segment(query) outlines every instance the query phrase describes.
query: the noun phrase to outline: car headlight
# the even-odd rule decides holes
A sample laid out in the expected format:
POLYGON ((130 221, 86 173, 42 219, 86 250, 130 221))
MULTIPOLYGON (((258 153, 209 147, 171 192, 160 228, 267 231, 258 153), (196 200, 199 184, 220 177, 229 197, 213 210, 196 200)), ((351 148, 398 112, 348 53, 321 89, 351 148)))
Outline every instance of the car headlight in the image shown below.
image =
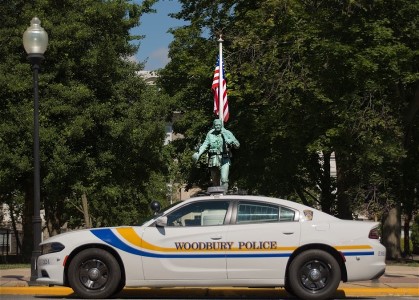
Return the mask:
POLYGON ((53 253, 62 251, 65 247, 64 245, 58 242, 51 242, 53 243, 49 243, 41 245, 41 255, 47 254, 49 253, 53 253))

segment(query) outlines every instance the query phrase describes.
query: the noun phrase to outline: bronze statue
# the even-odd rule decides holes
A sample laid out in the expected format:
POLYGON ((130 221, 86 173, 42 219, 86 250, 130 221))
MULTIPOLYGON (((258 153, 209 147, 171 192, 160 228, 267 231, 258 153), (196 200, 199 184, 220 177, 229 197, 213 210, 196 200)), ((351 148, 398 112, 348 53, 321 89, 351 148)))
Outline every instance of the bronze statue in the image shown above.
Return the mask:
POLYGON ((226 191, 228 190, 229 174, 229 169, 231 162, 231 148, 239 149, 240 143, 234 136, 232 132, 224 128, 223 128, 221 120, 215 119, 213 123, 213 128, 207 133, 205 141, 199 148, 198 152, 194 153, 192 157, 196 163, 203 153, 208 152, 208 166, 210 169, 212 182, 213 186, 217 186, 221 185, 226 191))

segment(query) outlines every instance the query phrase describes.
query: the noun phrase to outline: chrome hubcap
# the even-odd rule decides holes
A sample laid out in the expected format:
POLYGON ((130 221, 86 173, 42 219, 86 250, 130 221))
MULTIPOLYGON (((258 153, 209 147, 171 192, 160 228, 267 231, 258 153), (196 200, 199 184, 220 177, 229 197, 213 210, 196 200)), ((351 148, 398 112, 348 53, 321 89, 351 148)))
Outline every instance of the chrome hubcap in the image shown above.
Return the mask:
POLYGON ((89 279, 93 280, 97 280, 100 276, 101 275, 99 270, 97 268, 93 268, 88 271, 88 273, 89 279))
POLYGON ((108 280, 108 268, 106 264, 99 260, 95 259, 91 259, 86 261, 80 266, 79 271, 79 279, 83 286, 89 289, 93 289, 95 290, 103 288, 106 284, 108 280))
POLYGON ((331 271, 330 266, 321 261, 313 260, 308 262, 301 268, 300 273, 300 281, 304 288, 308 289, 312 292, 318 291, 326 287, 329 281, 331 275, 331 271))
POLYGON ((319 280, 320 276, 321 275, 319 270, 315 269, 314 269, 309 272, 309 276, 312 281, 316 281, 319 280))

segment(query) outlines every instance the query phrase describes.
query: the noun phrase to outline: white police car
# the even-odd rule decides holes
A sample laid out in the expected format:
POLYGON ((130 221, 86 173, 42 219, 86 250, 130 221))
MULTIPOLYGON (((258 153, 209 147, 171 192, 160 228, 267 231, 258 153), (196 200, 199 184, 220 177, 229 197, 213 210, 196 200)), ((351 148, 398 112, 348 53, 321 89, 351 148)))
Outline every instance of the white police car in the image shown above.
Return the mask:
POLYGON ((117 293, 124 287, 236 286, 251 287, 284 287, 289 292, 303 299, 326 299, 333 296, 340 282, 368 280, 380 277, 385 272, 385 248, 379 243, 378 223, 342 220, 307 206, 285 200, 266 197, 217 194, 193 198, 179 203, 140 226, 105 228, 75 231, 54 236, 41 243, 42 254, 37 260, 38 282, 43 284, 69 286, 82 298, 107 298, 117 293))

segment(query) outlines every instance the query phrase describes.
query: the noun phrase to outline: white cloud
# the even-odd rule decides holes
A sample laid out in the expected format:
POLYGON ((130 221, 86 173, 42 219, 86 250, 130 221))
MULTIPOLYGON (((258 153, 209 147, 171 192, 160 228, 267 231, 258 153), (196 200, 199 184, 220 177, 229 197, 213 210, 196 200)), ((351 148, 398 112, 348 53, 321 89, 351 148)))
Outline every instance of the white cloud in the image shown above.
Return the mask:
POLYGON ((146 63, 145 69, 148 70, 154 70, 162 68, 166 66, 166 65, 170 60, 168 57, 168 48, 164 47, 166 48, 159 48, 153 51, 149 56, 146 63))
POLYGON ((133 56, 128 57, 127 60, 132 62, 139 63, 139 61, 137 57, 133 55, 133 56))

